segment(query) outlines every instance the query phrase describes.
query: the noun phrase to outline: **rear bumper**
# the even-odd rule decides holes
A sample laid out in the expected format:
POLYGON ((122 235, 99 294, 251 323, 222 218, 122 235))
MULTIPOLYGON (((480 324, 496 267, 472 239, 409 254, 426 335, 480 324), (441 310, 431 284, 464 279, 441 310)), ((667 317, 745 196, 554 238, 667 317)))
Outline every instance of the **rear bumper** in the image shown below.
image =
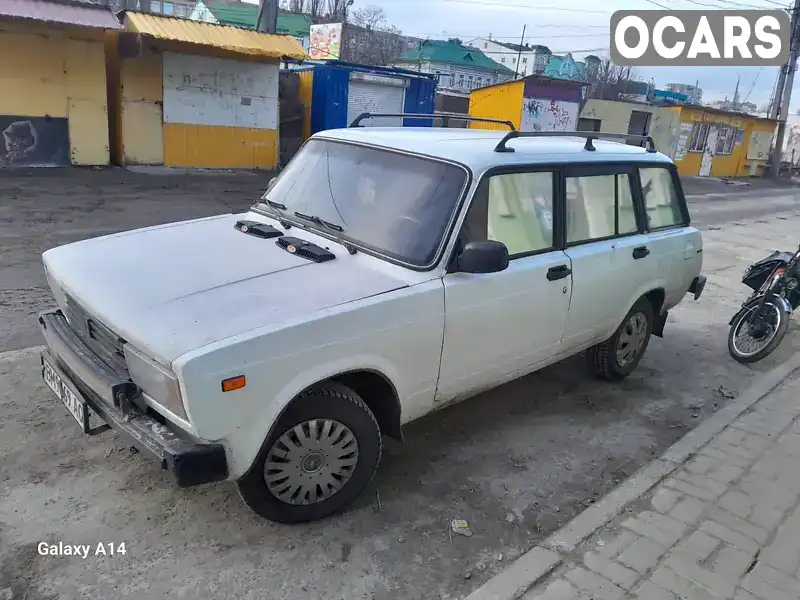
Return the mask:
POLYGON ((706 284, 706 276, 700 275, 694 278, 687 291, 694 295, 695 300, 699 299, 703 292, 706 284))
POLYGON ((51 311, 39 314, 39 324, 47 346, 43 356, 62 378, 73 384, 88 407, 130 443, 144 453, 157 460, 177 486, 186 487, 223 480, 228 476, 227 458, 222 444, 200 443, 187 439, 142 410, 134 401, 140 391, 125 375, 110 368, 68 325, 61 311, 51 311))

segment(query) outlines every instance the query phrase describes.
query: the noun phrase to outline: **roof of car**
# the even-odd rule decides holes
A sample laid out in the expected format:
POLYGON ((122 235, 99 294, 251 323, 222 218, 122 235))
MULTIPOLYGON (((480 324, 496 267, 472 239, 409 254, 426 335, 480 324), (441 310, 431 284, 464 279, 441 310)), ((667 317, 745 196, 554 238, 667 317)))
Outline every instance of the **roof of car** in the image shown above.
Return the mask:
POLYGON ((658 152, 649 152, 644 148, 601 139, 594 140, 595 151, 584 150, 585 137, 527 137, 510 140, 507 145, 516 151, 512 153, 495 152, 494 148, 507 132, 502 130, 490 130, 422 127, 356 127, 344 129, 327 130, 314 135, 315 139, 322 138, 341 141, 355 142, 431 156, 464 164, 477 173, 492 167, 519 164, 531 164, 619 162, 646 162, 671 163, 670 158, 658 152))

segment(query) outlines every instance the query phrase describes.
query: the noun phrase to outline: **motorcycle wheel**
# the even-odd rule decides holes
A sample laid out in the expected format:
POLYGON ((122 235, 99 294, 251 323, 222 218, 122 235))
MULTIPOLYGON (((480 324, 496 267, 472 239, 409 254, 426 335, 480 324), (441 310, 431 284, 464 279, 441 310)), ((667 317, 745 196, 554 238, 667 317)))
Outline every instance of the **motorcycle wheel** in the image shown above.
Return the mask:
POLYGON ((732 324, 729 331, 728 342, 729 354, 737 361, 744 364, 756 362, 771 354, 778 346, 786 334, 789 326, 790 316, 782 302, 775 298, 768 299, 764 304, 765 316, 768 327, 767 332, 759 337, 754 337, 750 330, 751 325, 746 321, 757 307, 760 299, 756 298, 744 308, 732 324))

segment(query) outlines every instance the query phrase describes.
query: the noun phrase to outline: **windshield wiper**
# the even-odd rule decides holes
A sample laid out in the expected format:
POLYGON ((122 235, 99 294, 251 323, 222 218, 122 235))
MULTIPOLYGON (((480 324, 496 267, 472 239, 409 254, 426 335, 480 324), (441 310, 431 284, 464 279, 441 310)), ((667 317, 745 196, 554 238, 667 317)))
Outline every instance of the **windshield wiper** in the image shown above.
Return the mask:
POLYGON ((265 195, 262 199, 269 207, 273 209, 272 211, 269 211, 282 227, 287 230, 293 226, 283 216, 280 211, 286 210, 287 207, 284 204, 270 200, 265 195))
POLYGON ((321 226, 328 229, 338 232, 343 232, 344 230, 342 226, 328 222, 315 215, 309 215, 299 212, 295 211, 294 215, 302 219, 312 222, 321 226))
MULTIPOLYGON (((345 230, 342 226, 326 221, 315 215, 310 215, 295 211, 294 215, 299 218, 312 222, 326 229, 338 232, 342 232, 345 230)), ((351 243, 337 238, 337 241, 343 245, 350 255, 356 254, 357 250, 351 243)))

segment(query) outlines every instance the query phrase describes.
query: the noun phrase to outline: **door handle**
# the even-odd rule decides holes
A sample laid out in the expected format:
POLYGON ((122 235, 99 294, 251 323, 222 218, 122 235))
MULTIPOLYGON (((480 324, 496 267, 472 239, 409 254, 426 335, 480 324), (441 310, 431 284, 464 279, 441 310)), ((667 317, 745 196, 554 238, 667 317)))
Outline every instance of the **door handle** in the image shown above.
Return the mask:
POLYGON ((638 259, 646 257, 650 254, 650 250, 645 246, 641 246, 634 249, 632 254, 634 259, 638 259))
POLYGON ((572 272, 570 268, 566 265, 560 265, 553 267, 549 268, 547 274, 547 278, 549 281, 553 281, 565 278, 569 276, 572 272))

